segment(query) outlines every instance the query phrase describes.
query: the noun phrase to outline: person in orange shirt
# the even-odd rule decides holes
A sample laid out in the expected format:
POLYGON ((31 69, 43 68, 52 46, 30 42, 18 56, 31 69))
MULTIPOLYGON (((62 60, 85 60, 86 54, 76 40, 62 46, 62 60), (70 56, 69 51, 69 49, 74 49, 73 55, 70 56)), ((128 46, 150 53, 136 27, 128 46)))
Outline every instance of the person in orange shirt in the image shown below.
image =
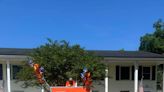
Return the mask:
POLYGON ((33 64, 34 71, 37 78, 39 82, 39 83, 43 84, 45 81, 41 78, 43 78, 43 74, 42 73, 44 72, 40 71, 40 67, 41 68, 39 64, 35 63, 37 64, 33 64))
POLYGON ((70 77, 68 81, 66 81, 66 87, 70 87, 75 86, 76 82, 71 78, 70 77))

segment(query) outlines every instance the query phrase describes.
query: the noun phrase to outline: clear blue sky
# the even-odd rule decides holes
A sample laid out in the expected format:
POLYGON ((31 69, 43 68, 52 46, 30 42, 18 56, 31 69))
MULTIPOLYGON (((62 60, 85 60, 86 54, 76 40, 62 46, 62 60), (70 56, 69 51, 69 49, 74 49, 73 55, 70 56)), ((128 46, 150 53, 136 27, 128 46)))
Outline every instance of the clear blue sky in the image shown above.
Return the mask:
POLYGON ((0 48, 34 48, 46 42, 46 38, 50 38, 54 40, 63 40, 63 39, 68 41, 72 44, 79 44, 87 49, 92 50, 119 50, 123 48, 126 50, 137 50, 139 46, 139 41, 140 37, 147 33, 152 33, 154 30, 152 26, 154 22, 160 18, 164 20, 164 0, 0 0, 0 48))

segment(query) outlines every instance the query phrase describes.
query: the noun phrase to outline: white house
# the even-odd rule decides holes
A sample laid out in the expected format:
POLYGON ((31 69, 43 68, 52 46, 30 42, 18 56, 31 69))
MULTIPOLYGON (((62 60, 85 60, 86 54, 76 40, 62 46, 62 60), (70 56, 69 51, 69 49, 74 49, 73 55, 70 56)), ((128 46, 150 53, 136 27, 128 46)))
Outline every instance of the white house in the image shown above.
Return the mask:
MULTIPOLYGON (((94 87, 93 88, 94 91, 101 92, 138 92, 138 88, 139 80, 140 80, 142 76, 144 76, 143 83, 145 92, 157 92, 157 81, 156 83, 157 77, 156 73, 157 69, 157 65, 162 64, 164 63, 164 56, 162 55, 147 52, 133 51, 103 51, 98 50, 94 51, 88 51, 94 53, 95 55, 104 57, 104 61, 101 61, 108 65, 108 66, 107 70, 106 68, 107 76, 105 79, 106 82, 96 82, 94 87)), ((19 70, 19 64, 20 66, 22 61, 27 61, 27 55, 32 52, 32 49, 25 49, 5 48, 0 48, 0 92, 41 92, 41 89, 36 87, 30 88, 22 88, 22 86, 23 86, 21 82, 17 83, 15 81, 15 75, 19 70)), ((164 79, 164 74, 163 77, 164 79)))
POLYGON ((20 67, 19 67, 22 63, 20 62, 27 61, 27 54, 31 52, 31 50, 29 49, 16 49, 0 48, 0 92, 39 92, 40 88, 23 88, 23 87, 22 83, 16 83, 15 75, 19 70, 20 67))
MULTIPOLYGON (((138 92, 139 79, 140 80, 144 75, 143 82, 144 92, 157 92, 157 70, 157 65, 162 64, 164 63, 164 56, 162 55, 157 54, 148 52, 132 51, 91 51, 94 52, 96 55, 105 57, 105 60, 102 62, 106 62, 104 63, 108 64, 108 74, 109 78, 105 78, 108 79, 106 83, 107 87, 106 91, 104 92, 138 92)), ((99 92, 103 92, 105 91, 101 91, 99 92)), ((164 79, 164 76, 163 77, 164 79)))

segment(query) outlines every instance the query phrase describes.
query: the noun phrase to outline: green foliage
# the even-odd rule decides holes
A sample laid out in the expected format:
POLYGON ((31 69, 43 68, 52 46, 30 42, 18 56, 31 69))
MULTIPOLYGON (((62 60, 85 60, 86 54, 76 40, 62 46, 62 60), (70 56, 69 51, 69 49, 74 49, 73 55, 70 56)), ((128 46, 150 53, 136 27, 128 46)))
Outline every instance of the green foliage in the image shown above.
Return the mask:
POLYGON ((140 43, 141 41, 140 45, 139 50, 143 51, 147 51, 155 53, 159 53, 160 54, 164 53, 164 22, 163 24, 162 20, 158 20, 154 25, 155 31, 153 34, 147 34, 142 37, 141 36, 140 43))
POLYGON ((32 67, 28 67, 30 66, 25 62, 24 61, 22 68, 20 72, 18 72, 16 78, 17 76, 17 81, 15 82, 24 81, 24 83, 25 84, 21 85, 21 87, 26 88, 29 86, 32 86, 39 85, 37 81, 38 80, 33 80, 36 78, 34 74, 33 69, 32 67))
MULTIPOLYGON (((46 71, 45 72, 44 74, 45 78, 50 86, 59 85, 64 85, 67 79, 68 81, 69 77, 71 77, 76 80, 80 81, 80 73, 81 73, 83 68, 86 67, 90 70, 92 74, 92 78, 97 80, 102 79, 105 75, 105 70, 104 72, 106 66, 102 63, 99 61, 103 60, 103 58, 94 56, 93 54, 89 53, 82 48, 78 45, 70 45, 68 42, 64 41, 53 41, 49 39, 48 38, 48 43, 45 44, 33 50, 35 51, 29 56, 33 59, 34 62, 39 64, 44 67, 46 71)), ((35 75, 34 77, 33 71, 26 63, 23 67, 23 68, 18 74, 18 78, 21 80, 25 80, 26 85, 30 86, 33 85, 37 85, 37 82, 33 80, 35 79, 36 81, 35 75)))
POLYGON ((124 52, 126 50, 123 48, 118 51, 120 51, 124 52))
MULTIPOLYGON (((154 53, 163 54, 164 52, 164 22, 163 24, 162 20, 158 20, 158 21, 154 23, 153 27, 155 28, 155 32, 151 34, 147 34, 142 37, 141 37, 140 41, 141 41, 140 45, 139 50, 144 51, 152 52, 154 53)), ((161 89, 162 79, 162 69, 161 65, 158 65, 157 70, 157 80, 158 84, 157 88, 160 89, 161 89)))

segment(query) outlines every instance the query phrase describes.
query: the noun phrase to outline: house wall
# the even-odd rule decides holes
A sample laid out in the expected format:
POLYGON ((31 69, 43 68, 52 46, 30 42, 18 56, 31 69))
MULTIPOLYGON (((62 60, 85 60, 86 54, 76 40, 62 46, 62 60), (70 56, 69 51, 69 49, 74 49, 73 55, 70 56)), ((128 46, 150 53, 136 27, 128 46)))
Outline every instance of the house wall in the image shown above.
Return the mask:
MULTIPOLYGON (((116 71, 115 69, 116 65, 125 66, 131 66, 134 64, 126 63, 127 64, 123 63, 118 63, 114 64, 110 64, 109 67, 109 92, 116 92, 125 91, 134 92, 134 80, 116 80, 116 74, 115 70, 116 71)), ((156 80, 143 80, 143 84, 144 88, 145 91, 156 92, 156 80)), ((156 65, 152 63, 152 64, 145 63, 144 65, 144 63, 142 64, 141 65, 145 66, 149 66, 156 65)), ((131 75, 130 76, 131 78, 131 75)))
MULTIPOLYGON (((41 92, 41 89, 38 87, 31 87, 25 88, 21 87, 23 84, 23 82, 16 82, 16 80, 13 80, 11 77, 11 92, 41 92)), ((3 80, 0 80, 0 92, 7 92, 7 77, 6 74, 7 76, 6 71, 7 71, 6 68, 6 64, 4 62, 0 62, 1 65, 2 63, 3 71, 3 80)), ((12 68, 11 70, 11 76, 12 74, 12 68)))
MULTIPOLYGON (((134 64, 132 63, 127 63, 123 62, 125 63, 110 63, 109 66, 109 92, 116 92, 125 91, 134 92, 134 80, 116 80, 115 71, 116 71, 115 68, 116 65, 125 66, 131 66, 134 64)), ((21 82, 17 83, 14 82, 16 81, 11 79, 11 92, 39 92, 42 90, 39 88, 34 87, 26 88, 21 88, 22 84, 21 82)), ((147 90, 151 90, 151 92, 156 92, 156 80, 144 80, 143 82, 145 91, 147 90)), ((103 80, 100 82, 94 81, 93 86, 94 84, 93 89, 93 91, 96 92, 105 92, 104 88, 105 90, 104 80, 103 80)), ((1 79, 0 84, 0 91, 3 85, 4 90, 5 89, 6 89, 6 64, 3 62, 2 61, 3 67, 3 82, 1 79)), ((149 63, 146 62, 139 65, 148 66, 157 65, 154 63, 150 63, 149 63)), ((11 63, 14 64, 21 64, 19 63, 11 63)), ((5 90, 4 91, 4 92, 8 92, 5 90)), ((12 75, 12 70, 11 73, 12 75)))
POLYGON ((11 82, 11 92, 41 92, 41 88, 37 87, 33 87, 23 88, 21 87, 23 83, 24 82, 15 83, 15 81, 13 79, 11 82))
MULTIPOLYGON (((11 92, 41 92, 41 90, 38 86, 38 89, 37 87, 33 87, 23 88, 21 87, 23 83, 19 82, 20 83, 14 83, 16 82, 12 80, 11 83, 11 92)), ((6 81, 4 80, 2 81, 1 79, 0 84, 0 92, 7 92, 6 83, 6 81)))
POLYGON ((105 92, 105 81, 103 80, 101 81, 93 81, 93 85, 92 90, 94 92, 105 92))

